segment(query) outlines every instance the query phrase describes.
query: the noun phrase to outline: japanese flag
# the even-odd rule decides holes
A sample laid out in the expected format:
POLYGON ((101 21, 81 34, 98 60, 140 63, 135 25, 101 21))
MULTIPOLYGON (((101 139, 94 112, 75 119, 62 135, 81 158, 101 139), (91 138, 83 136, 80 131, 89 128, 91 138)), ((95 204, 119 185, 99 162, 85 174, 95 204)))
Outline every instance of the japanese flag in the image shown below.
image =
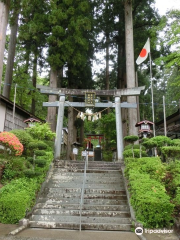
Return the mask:
POLYGON ((149 52, 150 54, 150 42, 149 37, 146 43, 141 51, 139 56, 136 61, 137 64, 139 65, 140 64, 147 59, 148 55, 149 52))

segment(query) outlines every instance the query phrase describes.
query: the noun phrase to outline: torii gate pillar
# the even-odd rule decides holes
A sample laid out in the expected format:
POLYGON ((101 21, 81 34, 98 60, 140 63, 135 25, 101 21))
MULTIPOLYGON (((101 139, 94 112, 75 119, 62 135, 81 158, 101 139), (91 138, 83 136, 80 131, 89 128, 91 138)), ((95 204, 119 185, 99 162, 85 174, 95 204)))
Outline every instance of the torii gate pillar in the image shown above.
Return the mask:
POLYGON ((115 97, 115 104, 116 120, 116 124, 117 146, 117 160, 120 161, 123 159, 123 148, 124 150, 123 143, 123 138, 122 125, 121 108, 120 97, 115 97))
POLYGON ((55 147, 54 158, 56 159, 60 159, 61 148, 62 134, 63 122, 64 112, 65 96, 60 96, 59 101, 58 116, 57 121, 56 132, 55 147))

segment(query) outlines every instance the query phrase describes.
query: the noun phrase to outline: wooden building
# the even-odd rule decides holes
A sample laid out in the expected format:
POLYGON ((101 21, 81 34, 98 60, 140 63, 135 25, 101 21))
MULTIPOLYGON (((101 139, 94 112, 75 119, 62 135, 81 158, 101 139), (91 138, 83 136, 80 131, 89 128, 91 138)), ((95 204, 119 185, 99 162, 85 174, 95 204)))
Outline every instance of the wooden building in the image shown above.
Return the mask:
MULTIPOLYGON (((1 95, 0 96, 0 132, 5 131, 11 131, 13 128, 13 102, 1 95)), ((15 108, 15 112, 14 125, 14 129, 23 129, 27 127, 27 125, 24 121, 29 118, 34 118, 41 122, 44 120, 38 118, 18 105, 16 103, 15 108)))
MULTIPOLYGON (((171 138, 171 139, 175 139, 180 138, 180 109, 178 109, 178 111, 171 115, 166 118, 166 124, 167 132, 167 136, 171 138)), ((165 135, 164 128, 164 119, 160 121, 155 124, 156 128, 156 135, 165 135)))

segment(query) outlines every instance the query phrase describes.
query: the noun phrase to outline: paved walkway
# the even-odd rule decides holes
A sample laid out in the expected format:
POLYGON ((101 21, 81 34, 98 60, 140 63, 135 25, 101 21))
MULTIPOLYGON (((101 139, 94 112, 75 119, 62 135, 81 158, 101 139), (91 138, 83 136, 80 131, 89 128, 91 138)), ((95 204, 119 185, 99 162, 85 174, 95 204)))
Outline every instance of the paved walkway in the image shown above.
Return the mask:
MULTIPOLYGON (((55 229, 37 229, 29 228, 24 230, 15 236, 8 236, 8 233, 16 229, 18 225, 5 224, 1 224, 0 222, 0 240, 139 240, 138 236, 134 233, 126 232, 102 232, 98 231, 94 232, 95 231, 81 231, 83 232, 55 229)), ((144 234, 147 240, 179 240, 180 238, 178 237, 174 234, 144 234)))

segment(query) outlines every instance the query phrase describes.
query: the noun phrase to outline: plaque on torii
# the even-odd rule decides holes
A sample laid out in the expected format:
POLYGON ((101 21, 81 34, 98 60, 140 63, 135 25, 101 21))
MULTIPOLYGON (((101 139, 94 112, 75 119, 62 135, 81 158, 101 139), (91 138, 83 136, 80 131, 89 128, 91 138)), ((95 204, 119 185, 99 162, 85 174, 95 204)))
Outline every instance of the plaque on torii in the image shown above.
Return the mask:
POLYGON ((64 107, 89 107, 93 105, 93 107, 104 108, 110 107, 115 108, 116 116, 116 121, 117 143, 117 157, 118 161, 123 160, 123 134, 122 127, 121 108, 137 108, 137 104, 135 103, 120 102, 120 96, 136 96, 140 95, 140 92, 145 89, 145 86, 132 88, 123 89, 105 90, 96 90, 74 89, 58 88, 54 89, 50 87, 38 85, 37 88, 39 88, 41 93, 49 95, 59 95, 59 101, 51 102, 44 102, 42 106, 49 107, 58 107, 58 113, 56 130, 55 149, 54 159, 60 158, 62 133, 63 123, 64 111, 64 107), (93 98, 86 102, 73 102, 65 101, 65 95, 85 95, 88 93, 92 93, 97 96, 115 96, 115 102, 100 103, 92 102, 93 98))

